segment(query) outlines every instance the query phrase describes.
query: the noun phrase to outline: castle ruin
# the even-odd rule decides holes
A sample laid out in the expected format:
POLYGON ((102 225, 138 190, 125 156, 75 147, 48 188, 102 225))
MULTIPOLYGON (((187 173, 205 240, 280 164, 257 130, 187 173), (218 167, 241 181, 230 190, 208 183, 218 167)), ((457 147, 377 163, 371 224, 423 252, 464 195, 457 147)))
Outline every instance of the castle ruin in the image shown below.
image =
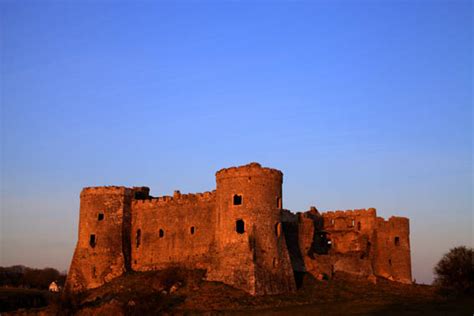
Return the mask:
POLYGON ((197 194, 182 194, 176 190, 172 196, 151 197, 147 187, 91 187, 83 189, 80 196, 80 212, 78 241, 67 278, 66 287, 68 291, 77 292, 98 287, 128 271, 142 271, 157 270, 172 266, 206 270, 206 279, 225 283, 254 295, 275 294, 294 291, 302 274, 308 273, 318 277, 330 277, 340 271, 367 278, 384 277, 398 282, 411 283, 411 267, 409 233, 409 219, 400 217, 392 217, 388 220, 378 217, 375 209, 327 212, 321 214, 313 207, 307 212, 294 214, 282 207, 282 188, 283 174, 279 170, 261 167, 257 162, 243 166, 223 169, 216 173, 216 190, 197 194))

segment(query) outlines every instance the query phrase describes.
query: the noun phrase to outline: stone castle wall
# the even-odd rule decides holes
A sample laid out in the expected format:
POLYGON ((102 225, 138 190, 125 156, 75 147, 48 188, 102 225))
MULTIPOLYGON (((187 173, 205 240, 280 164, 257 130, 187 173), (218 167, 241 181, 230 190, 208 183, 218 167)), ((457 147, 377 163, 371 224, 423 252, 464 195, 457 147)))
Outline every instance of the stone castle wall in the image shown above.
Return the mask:
POLYGON ((409 221, 407 218, 399 217, 392 217, 385 221, 383 218, 377 218, 377 227, 376 231, 377 235, 376 246, 376 253, 377 259, 374 265, 374 272, 378 275, 400 282, 407 283, 411 283, 412 278, 411 273, 411 259, 410 250, 409 227, 409 221))
POLYGON ((179 264, 194 268, 201 268, 206 269, 209 265, 209 256, 215 236, 215 219, 216 199, 215 192, 208 192, 200 194, 181 194, 176 191, 173 197, 169 196, 139 200, 134 200, 132 204, 132 269, 138 271, 161 269, 172 264, 179 264))
POLYGON ((176 266, 207 270, 207 280, 220 281, 255 295, 294 292, 299 274, 307 272, 316 276, 325 275, 329 276, 340 271, 368 277, 377 275, 401 282, 411 282, 411 269, 408 218, 393 217, 386 221, 377 217, 375 209, 328 212, 321 214, 314 208, 307 212, 295 214, 283 209, 282 183, 283 175, 279 170, 261 167, 257 162, 243 166, 223 169, 216 173, 216 191, 193 194, 182 194, 176 190, 173 196, 151 197, 147 187, 108 187, 86 188, 81 192, 79 231, 78 241, 71 264, 66 284, 67 291, 77 292, 97 287, 128 271, 144 271, 176 266))
POLYGON ((216 280, 235 285, 253 294, 266 294, 288 292, 295 290, 292 270, 284 236, 281 230, 280 210, 282 205, 282 186, 283 176, 280 171, 268 168, 263 168, 258 164, 250 164, 242 167, 223 169, 216 173, 217 216, 216 235, 218 259, 209 274, 209 280, 216 280), (227 269, 226 267, 233 265, 234 269, 227 269))
MULTIPOLYGON (((409 235, 409 222, 407 218, 393 217, 386 221, 382 218, 378 217, 374 208, 354 210, 325 212, 321 214, 313 207, 310 211, 297 214, 298 228, 298 242, 304 264, 304 271, 312 274, 316 277, 323 275, 330 277, 340 271, 363 277, 373 277, 378 276, 405 283, 411 283, 411 265, 409 235)), ((295 221, 290 218, 289 222, 295 221)))
POLYGON ((100 187, 98 188, 86 188, 82 190, 81 194, 78 242, 73 257, 67 280, 67 288, 72 291, 80 291, 91 288, 97 287, 124 273, 130 266, 130 246, 128 239, 130 232, 130 224, 131 214, 130 207, 134 190, 122 187, 100 187))

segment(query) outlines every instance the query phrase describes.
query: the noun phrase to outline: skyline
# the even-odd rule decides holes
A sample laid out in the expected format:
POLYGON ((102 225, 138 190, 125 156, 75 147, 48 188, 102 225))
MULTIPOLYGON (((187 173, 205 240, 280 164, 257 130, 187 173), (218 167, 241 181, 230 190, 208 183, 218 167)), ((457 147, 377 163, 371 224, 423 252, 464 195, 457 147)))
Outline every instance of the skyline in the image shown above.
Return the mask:
POLYGON ((313 204, 321 211, 376 207, 379 217, 402 216, 410 218, 413 274, 419 283, 432 281, 432 267, 450 248, 460 245, 473 246, 472 183, 472 10, 471 1, 365 2, 228 2, 224 3, 204 2, 124 2, 113 6, 106 2, 5 2, 0 3, 2 27, 1 134, 1 265, 23 264, 36 267, 52 266, 61 270, 68 268, 77 238, 79 194, 82 187, 101 185, 150 186, 153 196, 212 190, 217 169, 254 162, 284 171, 283 206, 293 211, 306 211, 313 204))

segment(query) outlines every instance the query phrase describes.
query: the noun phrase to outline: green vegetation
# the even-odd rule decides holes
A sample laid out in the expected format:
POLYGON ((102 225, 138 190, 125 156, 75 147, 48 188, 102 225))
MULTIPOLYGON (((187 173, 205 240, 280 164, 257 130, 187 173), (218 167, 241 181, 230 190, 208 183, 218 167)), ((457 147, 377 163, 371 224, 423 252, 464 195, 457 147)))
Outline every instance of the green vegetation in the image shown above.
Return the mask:
POLYGON ((470 295, 474 294, 474 252, 472 248, 468 248, 464 246, 452 248, 447 254, 446 253, 433 269, 436 277, 434 283, 434 284, 442 294, 449 296, 457 296, 470 295))
POLYGON ((0 267, 0 286, 3 287, 7 286, 10 287, 33 288, 47 290, 51 282, 55 281, 58 285, 63 286, 66 278, 66 275, 53 268, 36 269, 18 265, 17 266, 5 267, 0 267))
POLYGON ((138 272, 128 273, 98 288, 73 296, 60 296, 49 294, 45 291, 17 289, 10 289, 9 297, 4 294, 0 301, 13 302, 15 296, 22 297, 23 307, 39 307, 45 302, 38 299, 43 295, 51 302, 47 307, 42 309, 47 314, 74 314, 78 312, 89 315, 115 315, 198 314, 241 315, 308 315, 313 314, 336 315, 417 315, 421 314, 434 315, 471 315, 474 304, 474 297, 466 297, 449 299, 439 294, 436 287, 416 284, 403 284, 380 279, 374 284, 363 278, 357 278, 338 272, 332 280, 319 281, 308 274, 303 275, 303 286, 294 293, 282 295, 264 296, 255 297, 222 283, 205 281, 205 271, 197 270, 188 270, 177 267, 158 271, 138 272), (38 301, 31 300, 29 295, 37 294, 38 301), (24 302, 37 302, 26 306, 24 302))
POLYGON ((21 308, 34 308, 47 306, 50 301, 50 297, 52 295, 48 293, 48 291, 33 289, 16 288, 0 287, 0 312, 12 311, 21 308))
MULTIPOLYGON (((196 271, 179 268, 172 268, 160 271, 136 272, 122 276, 103 286, 86 292, 74 298, 74 303, 69 305, 68 311, 74 313, 78 311, 90 314, 115 314, 137 315, 160 314, 187 314, 216 313, 220 315, 308 315, 313 314, 336 315, 397 315, 401 314, 418 315, 424 313, 431 315, 459 315, 471 311, 474 301, 469 299, 457 300, 449 300, 438 294, 433 286, 415 284, 411 285, 403 284, 380 279, 374 284, 365 279, 356 278, 340 273, 330 280, 319 281, 307 274, 304 276, 303 285, 296 293, 268 296, 252 296, 245 292, 219 282, 203 281, 204 271, 196 271), (176 291, 170 290, 177 285, 176 291)), ((64 304, 60 310, 66 310, 64 304)))
POLYGON ((51 282, 54 281, 61 286, 64 284, 66 276, 55 269, 51 268, 36 269, 18 265, 9 267, 0 267, 0 312, 10 311, 22 308, 34 308, 43 307, 58 300, 59 296, 48 292, 48 288, 51 282))

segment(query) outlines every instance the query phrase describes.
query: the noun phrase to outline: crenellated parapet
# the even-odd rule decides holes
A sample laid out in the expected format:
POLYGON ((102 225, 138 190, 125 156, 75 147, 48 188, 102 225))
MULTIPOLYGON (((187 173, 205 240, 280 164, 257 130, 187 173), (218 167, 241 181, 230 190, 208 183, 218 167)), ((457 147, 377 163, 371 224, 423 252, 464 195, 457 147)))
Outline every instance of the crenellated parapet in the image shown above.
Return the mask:
POLYGON ((206 202, 215 199, 215 190, 213 191, 208 191, 200 193, 192 193, 182 194, 176 190, 172 197, 168 195, 157 197, 151 197, 147 199, 140 199, 132 201, 132 206, 165 206, 169 203, 177 204, 184 203, 189 203, 206 202))
POLYGON ((367 217, 376 217, 376 209, 374 208, 369 208, 367 209, 359 209, 349 210, 341 211, 343 210, 329 211, 323 212, 321 215, 324 217, 330 218, 343 217, 360 217, 358 216, 367 217))
POLYGON ((222 169, 216 172, 216 178, 218 181, 222 179, 238 177, 246 177, 259 176, 272 177, 278 179, 282 181, 283 177, 283 173, 279 170, 271 168, 263 167, 258 163, 253 162, 249 164, 241 166, 236 166, 222 169))
POLYGON ((123 195, 132 195, 133 191, 133 190, 124 186, 97 186, 95 187, 87 187, 83 188, 80 195, 82 196, 85 195, 89 195, 93 194, 98 195, 110 194, 123 195))
POLYGON ((393 216, 392 215, 389 219, 385 219, 381 217, 377 217, 377 224, 380 226, 384 226, 388 228, 403 227, 407 227, 409 224, 409 219, 405 217, 393 216))

